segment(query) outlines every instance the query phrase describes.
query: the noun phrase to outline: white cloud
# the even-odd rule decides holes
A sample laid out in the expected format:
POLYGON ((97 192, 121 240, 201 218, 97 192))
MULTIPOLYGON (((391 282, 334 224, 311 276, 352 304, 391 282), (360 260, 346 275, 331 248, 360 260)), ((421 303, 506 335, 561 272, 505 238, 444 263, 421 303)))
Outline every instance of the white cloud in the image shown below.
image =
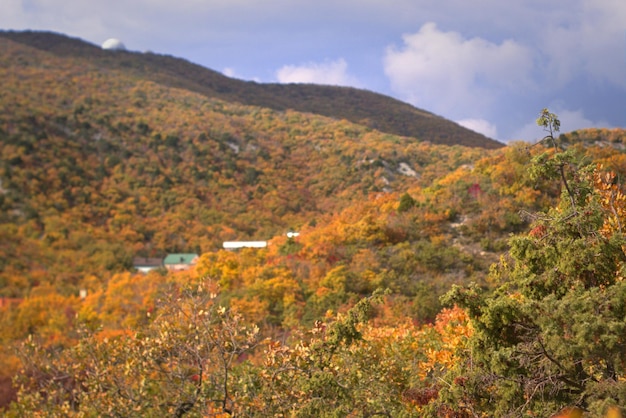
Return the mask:
POLYGON ((356 80, 348 74, 346 61, 342 58, 335 61, 320 63, 313 62, 298 66, 292 65, 285 65, 276 72, 276 79, 281 83, 306 83, 332 85, 354 86, 358 84, 356 80))
POLYGON ((435 23, 425 23, 417 33, 402 36, 404 44, 401 48, 389 47, 384 58, 385 73, 389 77, 393 89, 415 105, 452 117, 463 115, 479 114, 488 108, 497 97, 504 93, 529 88, 532 84, 530 76, 533 66, 533 58, 529 49, 513 40, 506 40, 498 44, 479 38, 466 39, 458 32, 445 32, 438 29, 435 23))
MULTIPOLYGON (((561 131, 564 133, 586 128, 612 128, 611 124, 606 121, 592 121, 586 117, 582 109, 574 110, 558 108, 549 110, 557 115, 561 123, 561 131)), ((530 142, 534 142, 544 137, 546 133, 543 129, 537 125, 535 119, 525 125, 510 139, 515 140, 522 140, 530 142)))
POLYGON ((482 134, 490 138, 494 139, 498 139, 497 127, 495 125, 484 119, 463 119, 455 122, 464 127, 474 131, 482 134))
POLYGON ((585 117, 582 110, 574 110, 558 109, 557 107, 556 113, 559 118, 563 132, 567 132, 583 128, 602 127, 610 128, 611 127, 609 123, 605 121, 593 121, 585 117))

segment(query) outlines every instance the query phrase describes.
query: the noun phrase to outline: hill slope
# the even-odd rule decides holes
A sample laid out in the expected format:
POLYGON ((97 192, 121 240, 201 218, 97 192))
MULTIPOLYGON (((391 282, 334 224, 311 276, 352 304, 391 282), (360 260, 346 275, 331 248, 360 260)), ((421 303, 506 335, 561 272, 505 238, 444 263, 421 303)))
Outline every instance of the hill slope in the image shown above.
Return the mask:
POLYGON ((219 73, 177 58, 149 53, 107 51, 81 40, 47 32, 0 32, 0 36, 62 57, 72 57, 86 60, 100 67, 131 70, 142 77, 162 84, 241 104, 259 106, 277 110, 289 109, 346 120, 389 133, 417 138, 434 143, 452 145, 457 144, 474 147, 499 148, 502 144, 436 115, 383 95, 355 88, 298 84, 262 84, 229 78, 219 73))
MULTIPOLYGON (((87 274, 128 269, 133 256, 160 256, 168 252, 207 252, 217 250, 225 240, 267 240, 292 228, 298 230, 319 225, 321 230, 338 215, 386 192, 392 201, 408 191, 419 201, 409 225, 430 224, 414 234, 422 240, 431 237, 440 246, 461 245, 473 258, 480 247, 502 249, 502 235, 524 226, 517 214, 519 208, 546 204, 536 201, 540 194, 527 180, 514 184, 523 175, 527 152, 439 145, 405 136, 390 135, 349 121, 289 110, 282 111, 227 101, 146 77, 147 59, 181 61, 149 55, 106 52, 83 42, 59 36, 50 38, 31 35, 31 43, 43 38, 47 51, 0 36, 0 282, 10 284, 10 295, 48 275, 75 284, 87 274), (90 49, 94 55, 87 60, 79 50, 90 49), (57 39, 58 48, 49 39, 57 39)), ((162 79, 185 81, 160 71, 162 79)), ((313 247, 328 239, 331 233, 323 233, 313 247)), ((409 228, 383 227, 385 233, 409 228)), ((389 223, 396 223, 391 207, 389 223)))
POLYGON ((377 192, 405 192, 464 164, 470 164, 488 151, 481 148, 449 147, 417 141, 413 138, 382 133, 360 125, 308 113, 275 110, 232 103, 150 81, 131 69, 109 67, 71 55, 63 57, 0 37, 0 234, 3 238, 0 250, 19 278, 25 269, 75 282, 88 272, 128 268, 133 255, 150 256, 179 251, 212 252, 226 240, 267 239, 293 228, 315 223, 377 192))

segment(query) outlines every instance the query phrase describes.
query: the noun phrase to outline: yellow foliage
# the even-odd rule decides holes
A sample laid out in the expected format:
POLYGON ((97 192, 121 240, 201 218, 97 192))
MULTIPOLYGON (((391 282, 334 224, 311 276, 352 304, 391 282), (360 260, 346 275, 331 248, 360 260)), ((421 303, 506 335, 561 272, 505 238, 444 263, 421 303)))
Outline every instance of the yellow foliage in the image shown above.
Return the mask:
POLYGON ((257 295, 249 298, 234 298, 230 300, 230 306, 233 311, 241 315, 246 322, 253 323, 259 323, 265 320, 265 319, 269 314, 269 305, 268 301, 261 300, 257 295))
MULTIPOLYGON (((567 407, 551 417, 552 418, 584 418, 588 415, 581 409, 577 407, 567 407)), ((619 407, 613 406, 614 407, 609 407, 603 418, 622 418, 623 415, 619 407)))
POLYGON ((219 251, 214 253, 204 253, 199 259, 196 266, 197 273, 202 277, 207 277, 212 280, 216 281, 223 290, 227 290, 237 287, 240 281, 241 272, 238 253, 227 251, 219 251))
POLYGON ((622 190, 617 183, 616 174, 612 172, 602 172, 602 166, 599 166, 594 172, 594 185, 600 196, 600 203, 605 212, 605 217, 603 226, 600 231, 605 237, 609 237, 615 233, 619 233, 623 232, 623 227, 626 220, 626 195, 622 190))
POLYGON ((100 313, 100 317, 104 325, 113 328, 126 328, 135 327, 145 322, 147 315, 154 307, 154 303, 160 285, 164 279, 158 274, 148 275, 140 274, 134 275, 128 272, 114 275, 110 280, 106 289, 103 293, 96 310, 100 313))
POLYGON ((77 297, 67 297, 60 295, 50 286, 43 285, 37 288, 32 292, 30 297, 24 299, 21 304, 17 307, 15 321, 13 327, 17 337, 24 337, 30 334, 36 334, 43 337, 50 344, 58 344, 65 345, 70 342, 70 337, 67 333, 71 328, 74 321, 79 301, 77 297))

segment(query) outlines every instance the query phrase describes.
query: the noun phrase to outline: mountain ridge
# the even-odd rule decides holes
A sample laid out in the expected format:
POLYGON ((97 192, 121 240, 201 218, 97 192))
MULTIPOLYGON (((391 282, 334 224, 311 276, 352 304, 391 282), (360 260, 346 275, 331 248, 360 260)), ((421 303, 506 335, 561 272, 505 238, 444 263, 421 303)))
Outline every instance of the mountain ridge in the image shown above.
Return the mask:
POLYGON ((260 83, 235 79, 180 58, 148 52, 108 51, 82 40, 51 32, 23 31, 0 31, 0 37, 60 56, 80 57, 109 68, 121 68, 137 72, 145 78, 172 87, 186 89, 209 97, 282 111, 288 109, 346 120, 390 134, 412 137, 437 144, 460 145, 490 149, 501 148, 503 144, 459 125, 442 117, 379 93, 350 87, 303 84, 260 83))

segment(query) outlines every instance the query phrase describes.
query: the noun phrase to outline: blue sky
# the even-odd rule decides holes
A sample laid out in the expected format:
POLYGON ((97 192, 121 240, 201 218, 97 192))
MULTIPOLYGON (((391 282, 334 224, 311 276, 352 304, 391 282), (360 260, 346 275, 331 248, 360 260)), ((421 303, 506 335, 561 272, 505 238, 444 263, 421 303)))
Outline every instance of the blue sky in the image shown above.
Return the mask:
POLYGON ((626 1, 622 0, 471 0, 107 0, 3 0, 0 29, 27 29, 56 31, 100 45, 108 38, 118 38, 131 50, 156 52, 180 57, 237 78, 262 82, 303 82, 355 86, 389 95, 450 119, 502 141, 521 139, 531 141, 543 135, 533 123, 543 106, 560 115, 563 131, 589 127, 626 127, 626 1))

